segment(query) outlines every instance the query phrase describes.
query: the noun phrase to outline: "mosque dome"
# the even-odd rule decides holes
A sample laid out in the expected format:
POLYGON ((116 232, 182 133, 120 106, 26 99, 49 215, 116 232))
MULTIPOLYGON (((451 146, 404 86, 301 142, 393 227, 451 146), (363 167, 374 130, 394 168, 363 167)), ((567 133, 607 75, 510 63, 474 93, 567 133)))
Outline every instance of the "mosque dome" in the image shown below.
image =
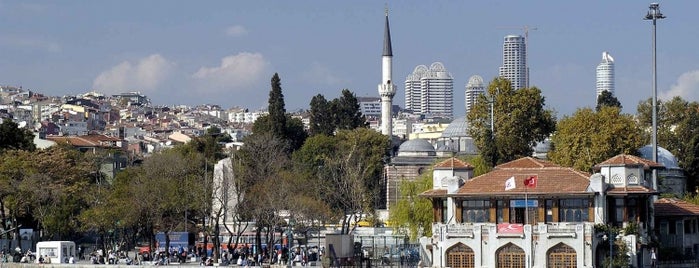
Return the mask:
POLYGON ((448 126, 442 133, 441 138, 447 138, 464 137, 468 137, 468 123, 465 115, 457 118, 451 122, 448 126))
MULTIPOLYGON (((679 168, 678 161, 676 157, 670 152, 664 148, 657 146, 658 154, 658 162, 663 165, 668 169, 673 168, 679 168)), ((647 145, 639 149, 639 152, 644 159, 652 160, 652 156, 653 152, 652 145, 647 145)))
POLYGON ((398 153, 399 156, 433 156, 436 154, 434 146, 425 139, 413 139, 405 142, 400 145, 398 153))

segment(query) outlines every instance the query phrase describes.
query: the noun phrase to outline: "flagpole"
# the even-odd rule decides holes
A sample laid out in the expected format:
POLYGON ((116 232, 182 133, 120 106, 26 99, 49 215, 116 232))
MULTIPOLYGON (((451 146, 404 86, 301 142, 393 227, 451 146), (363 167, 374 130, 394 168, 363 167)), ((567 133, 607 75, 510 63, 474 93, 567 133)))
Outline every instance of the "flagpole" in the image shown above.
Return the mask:
POLYGON ((523 184, 525 189, 525 225, 529 224, 528 223, 528 213, 529 215, 528 206, 528 198, 527 191, 528 185, 526 183, 526 179, 527 181, 526 177, 525 180, 523 184))

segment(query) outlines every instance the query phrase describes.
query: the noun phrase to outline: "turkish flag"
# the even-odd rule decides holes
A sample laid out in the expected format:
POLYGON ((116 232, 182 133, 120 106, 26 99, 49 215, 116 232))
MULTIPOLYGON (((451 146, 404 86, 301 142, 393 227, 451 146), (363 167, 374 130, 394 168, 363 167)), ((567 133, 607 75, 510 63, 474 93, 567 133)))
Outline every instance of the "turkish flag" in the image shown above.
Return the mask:
POLYGON ((537 184, 538 176, 536 175, 532 175, 534 176, 530 176, 526 179, 524 181, 525 186, 531 188, 536 188, 537 184))

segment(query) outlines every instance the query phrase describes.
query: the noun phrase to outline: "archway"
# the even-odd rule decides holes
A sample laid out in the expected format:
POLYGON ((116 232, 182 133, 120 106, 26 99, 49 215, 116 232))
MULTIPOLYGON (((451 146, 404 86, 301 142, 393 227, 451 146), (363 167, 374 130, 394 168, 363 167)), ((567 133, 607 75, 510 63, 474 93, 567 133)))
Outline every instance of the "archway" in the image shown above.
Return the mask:
POLYGON ((497 255, 497 268, 522 268, 526 267, 526 255, 523 249, 511 243, 509 243, 497 250, 496 257, 497 255))
POLYGON ((469 247, 461 243, 459 243, 449 248, 446 252, 446 259, 447 267, 458 268, 473 268, 475 265, 475 255, 473 250, 469 247))
POLYGON ((573 248, 563 243, 559 243, 553 247, 548 250, 547 255, 547 267, 556 268, 573 268, 577 267, 577 254, 573 248))

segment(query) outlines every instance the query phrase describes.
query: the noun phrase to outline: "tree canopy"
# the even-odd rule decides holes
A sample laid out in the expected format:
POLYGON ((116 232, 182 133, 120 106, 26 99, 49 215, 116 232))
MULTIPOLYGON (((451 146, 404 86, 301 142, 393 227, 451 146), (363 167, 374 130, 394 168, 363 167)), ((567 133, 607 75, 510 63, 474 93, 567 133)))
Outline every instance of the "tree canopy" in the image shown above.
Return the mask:
POLYGON ((546 155, 550 160, 558 164, 586 171, 591 172, 594 165, 619 154, 626 154, 637 155, 637 151, 644 143, 643 131, 636 123, 632 115, 621 113, 619 107, 609 107, 605 106, 598 113, 589 108, 578 109, 572 116, 566 116, 557 123, 558 128, 551 138, 552 144, 552 150, 546 155))
MULTIPOLYGON (((657 115, 657 138, 658 146, 665 148, 672 153, 677 158, 680 168, 685 170, 687 177, 687 190, 691 191, 699 185, 699 103, 695 101, 689 102, 679 97, 675 97, 667 102, 659 101, 657 115)), ((650 137, 652 126, 652 111, 651 100, 649 99, 640 103, 637 108, 637 116, 642 128, 647 130, 646 137, 650 137)), ((649 144, 650 139, 646 138, 646 144, 649 144)))
POLYGON ((17 123, 14 122, 10 119, 4 119, 0 126, 0 153, 6 150, 34 150, 35 146, 33 142, 34 134, 29 130, 24 128, 20 128, 17 123))
POLYGON ((321 134, 328 135, 334 135, 335 130, 349 130, 357 128, 364 128, 368 126, 366 119, 361 112, 359 103, 354 93, 347 89, 343 89, 339 98, 327 101, 323 95, 319 94, 313 97, 310 104, 310 133, 313 135, 321 134))
POLYGON ((616 107, 621 109, 622 108, 621 104, 617 98, 610 92, 606 90, 605 89, 597 98, 597 105, 595 109, 598 113, 600 111, 602 107, 616 107))
POLYGON ((484 158, 488 160, 493 166, 502 163, 514 160, 521 157, 530 156, 536 143, 544 140, 555 130, 556 122, 552 111, 545 109, 545 99, 538 88, 533 87, 516 90, 512 88, 510 81, 504 78, 497 77, 488 86, 487 94, 480 95, 478 100, 467 117, 470 123, 469 134, 474 138, 474 142, 484 158), (490 104, 492 100, 493 108, 494 133, 491 133, 491 116, 490 104))

